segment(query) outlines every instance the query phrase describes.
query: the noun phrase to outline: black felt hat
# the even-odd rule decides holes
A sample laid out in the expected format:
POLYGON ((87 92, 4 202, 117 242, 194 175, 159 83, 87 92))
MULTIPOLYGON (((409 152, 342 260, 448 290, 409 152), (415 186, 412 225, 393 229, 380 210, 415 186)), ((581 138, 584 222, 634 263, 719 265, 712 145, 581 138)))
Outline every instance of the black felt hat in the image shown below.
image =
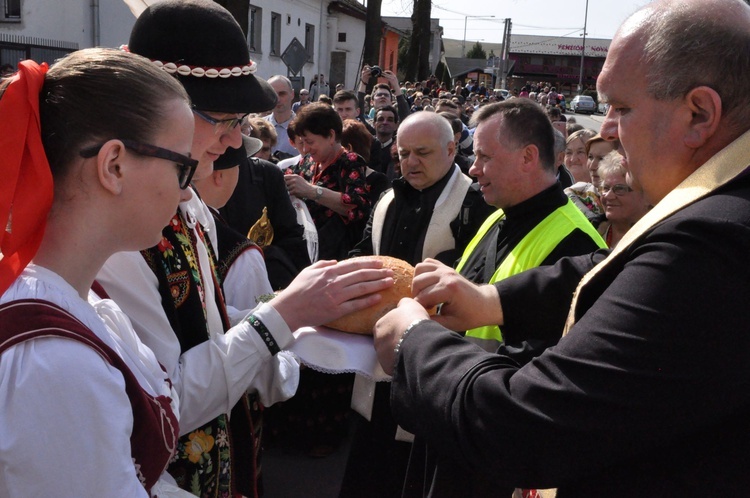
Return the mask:
POLYGON ((214 163, 214 170, 222 170, 231 168, 243 164, 246 158, 250 157, 257 153, 263 147, 263 142, 259 139, 243 135, 243 144, 240 148, 236 148, 229 147, 214 163))
POLYGON ((131 33, 128 49, 161 64, 181 81, 196 108, 208 111, 235 113, 262 112, 273 108, 277 100, 276 93, 266 81, 254 75, 257 64, 251 61, 245 37, 238 23, 225 8, 210 0, 165 0, 154 4, 145 9, 138 18, 131 33))

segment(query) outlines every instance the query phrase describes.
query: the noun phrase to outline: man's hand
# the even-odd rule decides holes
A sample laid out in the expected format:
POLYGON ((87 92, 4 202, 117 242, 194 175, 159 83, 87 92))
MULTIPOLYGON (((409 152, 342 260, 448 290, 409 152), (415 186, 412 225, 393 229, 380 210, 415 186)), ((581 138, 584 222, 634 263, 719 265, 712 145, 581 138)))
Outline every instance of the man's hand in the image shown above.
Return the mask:
POLYGON ((503 325, 503 315, 497 291, 493 285, 477 285, 464 278, 453 269, 434 259, 427 259, 415 267, 415 274, 412 284, 412 294, 417 302, 429 310, 432 306, 441 305, 440 314, 432 318, 453 331, 462 331, 486 325, 503 325))
POLYGON ((404 298, 400 300, 397 308, 391 311, 381 318, 376 324, 373 332, 374 338, 374 344, 379 362, 384 371, 389 375, 392 375, 395 359, 395 347, 410 324, 417 320, 430 318, 425 308, 412 299, 404 298))
POLYGON ((390 87, 394 92, 395 96, 401 95, 401 90, 398 79, 397 75, 390 71, 386 70, 382 72, 382 77, 387 80, 390 87))
POLYGON ((282 291, 270 303, 283 318, 292 331, 304 326, 315 326, 330 322, 345 315, 373 305, 381 300, 382 296, 377 293, 394 285, 393 270, 382 267, 382 262, 375 259, 358 258, 357 260, 331 261, 319 261, 306 268, 282 291))
MULTIPOLYGON (((367 84, 370 80, 371 76, 371 70, 369 65, 365 64, 363 67, 361 72, 360 85, 366 88, 367 84)), ((366 90, 361 90, 364 91, 366 90)))

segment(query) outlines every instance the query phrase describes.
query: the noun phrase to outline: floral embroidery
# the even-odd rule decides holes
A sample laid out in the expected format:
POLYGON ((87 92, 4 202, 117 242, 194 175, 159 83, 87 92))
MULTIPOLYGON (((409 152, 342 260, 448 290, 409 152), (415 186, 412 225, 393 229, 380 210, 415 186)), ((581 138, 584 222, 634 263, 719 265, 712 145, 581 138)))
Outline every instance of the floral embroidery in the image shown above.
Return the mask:
MULTIPOLYGON (((352 206, 346 215, 341 218, 347 224, 353 221, 368 219, 371 207, 368 193, 368 186, 365 180, 365 164, 363 159, 355 153, 351 152, 342 155, 322 172, 316 184, 342 194, 342 203, 352 206)), ((286 174, 299 174, 308 181, 312 181, 315 168, 315 161, 308 154, 297 164, 287 169, 286 174)), ((308 208, 315 223, 318 227, 326 220, 337 214, 333 210, 313 201, 307 201, 308 208)))
POLYGON ((189 460, 193 463, 198 463, 204 458, 210 458, 209 452, 210 452, 214 445, 214 438, 205 432, 206 431, 198 430, 188 435, 189 442, 185 447, 185 451, 189 460))
POLYGON ((162 239, 157 246, 158 250, 162 253, 166 254, 169 257, 173 257, 173 251, 174 247, 169 241, 169 240, 162 236, 162 239))
MULTIPOLYGON (((204 318, 206 313, 204 278, 210 281, 218 282, 213 248, 209 238, 204 235, 202 227, 197 223, 192 230, 178 212, 171 220, 168 228, 163 232, 164 238, 152 253, 143 251, 152 268, 159 268, 166 277, 172 299, 176 310, 190 301, 196 308, 201 305, 204 318), (209 254, 210 270, 211 274, 202 274, 196 251, 198 239, 204 243, 209 254), (191 292, 195 293, 192 298, 188 299, 191 292), (200 305, 196 302, 195 297, 199 298, 200 305), (151 256, 154 252, 158 253, 155 257, 151 256)), ((179 439, 174 459, 170 465, 169 471, 180 487, 202 498, 231 497, 231 454, 226 415, 221 415, 206 425, 179 439)), ((217 284, 217 299, 220 298, 220 289, 217 284)))
POLYGON ((210 423, 180 438, 175 462, 170 466, 169 471, 181 488, 186 489, 197 496, 204 498, 231 497, 231 471, 230 467, 231 453, 228 442, 229 438, 226 415, 222 415, 210 423))

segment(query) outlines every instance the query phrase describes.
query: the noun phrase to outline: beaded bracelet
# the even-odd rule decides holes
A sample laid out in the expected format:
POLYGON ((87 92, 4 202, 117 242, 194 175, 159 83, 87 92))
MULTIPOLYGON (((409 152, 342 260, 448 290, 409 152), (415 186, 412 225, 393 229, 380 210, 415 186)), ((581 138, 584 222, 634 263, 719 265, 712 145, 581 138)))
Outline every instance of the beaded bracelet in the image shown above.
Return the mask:
POLYGON ((401 336, 394 349, 395 358, 394 359, 394 370, 395 368, 395 362, 398 357, 402 343, 408 334, 418 325, 424 321, 429 320, 424 318, 420 318, 422 319, 417 319, 410 323, 409 325, 401 336))
POLYGON ((252 313, 245 318, 248 322, 256 331, 261 337, 270 351, 271 355, 277 354, 280 350, 277 343, 268 328, 256 317, 252 313))

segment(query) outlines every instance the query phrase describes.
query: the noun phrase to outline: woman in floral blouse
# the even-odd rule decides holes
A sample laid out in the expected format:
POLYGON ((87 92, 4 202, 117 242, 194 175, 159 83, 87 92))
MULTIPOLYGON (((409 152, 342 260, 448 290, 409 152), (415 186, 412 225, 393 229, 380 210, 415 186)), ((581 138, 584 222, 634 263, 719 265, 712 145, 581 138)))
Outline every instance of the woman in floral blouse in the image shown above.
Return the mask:
POLYGON ((319 259, 344 259, 349 250, 360 238, 371 208, 366 180, 366 162, 357 154, 346 150, 341 144, 342 122, 335 110, 326 104, 315 103, 304 107, 297 115, 292 124, 297 135, 303 137, 303 161, 286 171, 285 181, 290 194, 305 200, 318 231, 319 239, 319 259))

